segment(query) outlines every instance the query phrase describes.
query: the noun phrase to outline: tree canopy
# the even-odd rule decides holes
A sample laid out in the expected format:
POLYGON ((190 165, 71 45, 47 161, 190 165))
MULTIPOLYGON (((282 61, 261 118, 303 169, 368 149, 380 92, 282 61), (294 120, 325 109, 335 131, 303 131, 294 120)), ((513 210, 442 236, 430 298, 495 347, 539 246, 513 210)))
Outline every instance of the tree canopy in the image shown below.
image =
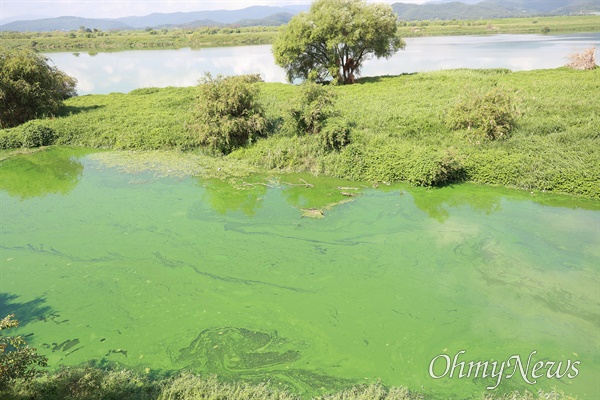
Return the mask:
POLYGON ((286 70, 288 80, 301 79, 322 82, 330 77, 340 83, 353 83, 364 61, 372 57, 390 57, 405 46, 404 40, 396 36, 397 26, 397 17, 390 5, 379 3, 367 5, 365 0, 317 0, 312 5, 309 12, 298 14, 284 27, 272 46, 275 62, 286 70))
POLYGON ((6 128, 16 126, 34 118, 55 114, 61 106, 63 100, 76 95, 76 79, 69 76, 55 67, 49 65, 46 57, 32 52, 24 51, 10 51, 2 50, 0 56, 0 128, 6 128))

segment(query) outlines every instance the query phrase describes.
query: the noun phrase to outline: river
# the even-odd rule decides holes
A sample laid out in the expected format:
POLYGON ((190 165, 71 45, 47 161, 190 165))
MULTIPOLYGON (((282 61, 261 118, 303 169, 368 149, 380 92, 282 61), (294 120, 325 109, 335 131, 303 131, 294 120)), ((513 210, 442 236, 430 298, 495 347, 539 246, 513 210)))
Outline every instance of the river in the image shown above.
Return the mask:
MULTIPOLYGON (((78 91, 79 95, 129 91, 143 87, 192 86, 207 72, 226 75, 241 74, 260 74, 266 82, 285 82, 285 71, 274 63, 270 45, 168 50, 141 50, 105 53, 74 53, 70 52, 46 54, 58 68, 78 79, 78 91)), ((400 51, 389 59, 375 59, 366 61, 361 76, 397 75, 407 73, 458 68, 507 68, 514 71, 551 68, 556 68, 567 64, 567 55, 594 46, 600 49, 600 32, 591 33, 552 35, 504 35, 427 37, 406 39, 406 49, 400 51)))
POLYGON ((93 361, 98 365, 114 365, 161 373, 183 369, 251 382, 266 381, 308 395, 381 380, 385 385, 403 385, 437 399, 479 397, 483 394, 556 388, 584 399, 599 399, 598 375, 600 371, 598 261, 599 202, 572 197, 466 184, 432 190, 401 185, 373 188, 369 184, 307 175, 249 176, 236 183, 185 176, 163 176, 171 167, 136 173, 131 157, 94 150, 55 148, 34 154, 17 156, 0 163, 0 201, 2 205, 0 311, 17 313, 23 335, 48 358, 51 368, 93 361), (477 373, 443 372, 449 368, 447 357, 467 362, 511 362, 500 380, 477 373), (536 362, 552 362, 559 374, 533 379, 530 370, 536 362), (516 356, 527 370, 525 379, 516 367, 516 356), (340 192, 359 194, 348 198, 340 192))

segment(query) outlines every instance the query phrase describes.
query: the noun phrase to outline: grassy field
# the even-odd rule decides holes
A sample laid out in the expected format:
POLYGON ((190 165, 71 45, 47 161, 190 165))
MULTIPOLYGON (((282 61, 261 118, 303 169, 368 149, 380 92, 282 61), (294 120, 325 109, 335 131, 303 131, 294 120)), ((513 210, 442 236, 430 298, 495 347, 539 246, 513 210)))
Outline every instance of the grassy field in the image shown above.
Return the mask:
MULTIPOLYGON (((261 96, 271 127, 267 137, 216 161, 241 168, 286 171, 305 171, 363 181, 382 182, 407 181, 417 185, 429 186, 457 181, 466 181, 514 187, 532 191, 553 191, 600 200, 600 96, 600 69, 580 71, 560 69, 513 72, 505 70, 456 70, 362 79, 355 85, 333 87, 342 116, 351 126, 351 143, 340 151, 325 152, 315 137, 286 135, 280 130, 287 103, 298 94, 298 86, 261 82, 261 96), (498 86, 514 98, 516 127, 508 137, 496 141, 474 139, 469 130, 451 130, 445 122, 448 111, 460 96, 472 90, 484 91, 498 86)), ((189 129, 197 88, 138 89, 128 94, 90 95, 69 99, 61 117, 33 121, 16 128, 0 131, 0 148, 19 146, 18 138, 22 131, 36 125, 48 126, 58 133, 57 144, 105 148, 140 150, 169 149, 198 152, 200 148, 198 139, 189 129)))
POLYGON ((84 51, 101 52, 138 49, 194 48, 267 44, 272 43, 278 32, 278 27, 248 27, 244 28, 208 28, 188 29, 136 30, 101 32, 28 32, 24 33, 10 32, 0 32, 0 45, 9 48, 29 48, 44 52, 61 51, 84 51))
MULTIPOLYGON (((265 44, 271 44, 278 33, 278 27, 213 28, 205 27, 196 29, 173 29, 100 32, 27 32, 23 33, 13 32, 0 32, 0 45, 9 48, 31 48, 42 52, 63 51, 82 51, 101 52, 137 49, 192 48, 265 44)), ((594 32, 600 30, 600 16, 570 16, 564 17, 516 18, 485 20, 464 20, 400 21, 398 31, 400 37, 460 35, 474 35, 518 33, 551 33, 594 32)))
POLYGON ((432 36, 457 35, 515 34, 567 33, 572 32, 595 32, 600 30, 600 16, 596 15, 588 16, 533 17, 529 18, 510 18, 483 20, 458 20, 404 21, 399 24, 398 32, 401 37, 432 36))

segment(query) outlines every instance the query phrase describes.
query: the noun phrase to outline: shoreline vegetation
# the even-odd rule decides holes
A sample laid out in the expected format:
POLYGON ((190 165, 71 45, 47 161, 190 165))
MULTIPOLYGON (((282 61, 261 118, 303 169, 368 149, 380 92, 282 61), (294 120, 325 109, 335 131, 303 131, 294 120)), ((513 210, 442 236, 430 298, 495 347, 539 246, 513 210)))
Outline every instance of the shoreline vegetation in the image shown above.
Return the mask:
MULTIPOLYGON (((279 32, 279 27, 239 27, 230 26, 226 27, 205 27, 193 29, 155 29, 111 31, 102 31, 89 27, 83 27, 77 31, 63 32, 58 31, 48 32, 0 32, 0 44, 6 48, 30 49, 43 52, 75 51, 104 52, 143 49, 167 49, 257 45, 273 43, 279 32)), ((441 20, 399 21, 397 35, 402 38, 433 36, 486 35, 491 34, 552 34, 586 32, 599 32, 600 16, 596 15, 510 18, 479 20, 441 20)))
MULTIPOLYGON (((215 376, 206 376, 196 375, 189 372, 181 372, 174 376, 166 376, 154 375, 153 370, 142 373, 130 370, 87 366, 65 367, 53 372, 45 372, 30 381, 18 380, 0 391, 3 400, 61 400, 65 399, 78 400, 107 399, 130 400, 190 400, 213 399, 242 400, 300 400, 304 399, 321 400, 422 400, 445 399, 445 396, 415 392, 403 387, 386 387, 380 383, 361 385, 330 393, 307 397, 298 395, 290 388, 276 387, 271 383, 222 382, 215 376)), ((478 398, 482 400, 575 400, 575 398, 555 389, 550 391, 528 391, 494 392, 483 394, 478 398)))
MULTIPOLYGON (((339 116, 350 128, 349 144, 339 149, 325 150, 317 135, 297 135, 286 131, 284 122, 290 105, 299 95, 303 87, 278 83, 256 83, 260 89, 259 99, 265 109, 268 129, 265 135, 247 146, 236 149, 226 156, 211 156, 210 152, 203 157, 226 171, 230 165, 237 170, 277 172, 306 172, 358 181, 380 183, 407 182, 416 186, 439 186, 463 182, 498 185, 536 192, 556 192, 584 197, 594 200, 600 199, 600 99, 597 94, 600 89, 600 69, 581 71, 564 67, 556 69, 512 72, 504 69, 474 70, 463 69, 358 79, 355 85, 329 86, 335 95, 339 116), (513 128, 509 134, 494 140, 474 136, 470 127, 455 130, 447 124, 450 111, 466 95, 496 91, 512 99, 513 128)), ((197 134, 188 128, 194 123, 194 110, 199 92, 198 87, 139 88, 127 94, 89 95, 70 98, 57 117, 34 120, 14 128, 0 130, 0 149, 14 149, 24 147, 20 142, 28 135, 50 131, 55 145, 122 150, 170 150, 199 154, 205 152, 197 134)), ((2 150, 4 158, 23 150, 2 150)), ((211 169, 208 161, 203 169, 211 169)))

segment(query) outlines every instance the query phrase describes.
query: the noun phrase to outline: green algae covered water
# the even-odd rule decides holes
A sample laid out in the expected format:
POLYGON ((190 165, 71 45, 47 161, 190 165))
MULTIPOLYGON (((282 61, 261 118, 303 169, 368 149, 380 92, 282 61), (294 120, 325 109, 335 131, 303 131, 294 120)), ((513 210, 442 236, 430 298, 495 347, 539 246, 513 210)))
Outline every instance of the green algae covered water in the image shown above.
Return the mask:
POLYGON ((15 313, 22 326, 17 331, 49 359, 50 367, 91 362, 97 365, 117 365, 157 374, 185 369, 227 380, 266 381, 308 396, 379 380, 389 386, 405 386, 435 398, 462 398, 519 390, 556 389, 584 398, 599 398, 600 350, 600 202, 465 184, 432 190, 402 186, 371 185, 309 176, 249 177, 232 182, 191 177, 160 177, 156 172, 124 173, 103 164, 101 155, 84 150, 57 148, 33 154, 14 157, 0 163, 0 313, 15 313))

